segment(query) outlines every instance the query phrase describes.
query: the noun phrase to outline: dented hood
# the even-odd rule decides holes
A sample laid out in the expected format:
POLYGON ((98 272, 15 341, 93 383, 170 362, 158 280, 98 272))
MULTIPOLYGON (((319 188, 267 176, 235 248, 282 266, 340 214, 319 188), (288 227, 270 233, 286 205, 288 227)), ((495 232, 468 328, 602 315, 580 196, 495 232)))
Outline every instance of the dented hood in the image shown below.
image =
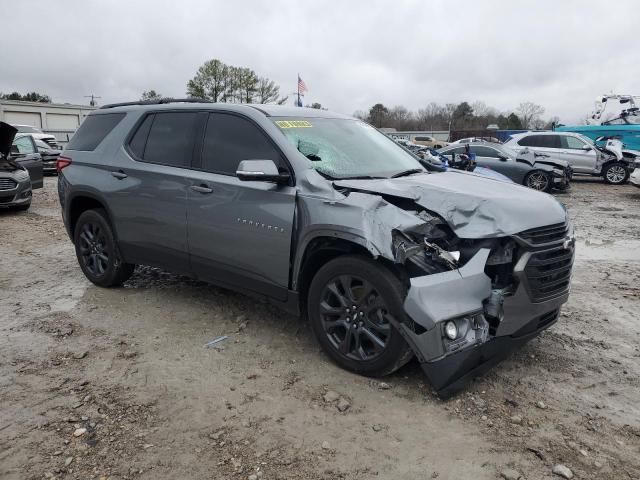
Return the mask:
POLYGON ((441 216, 460 238, 490 238, 511 235, 533 228, 562 223, 566 221, 566 212, 562 205, 552 196, 512 183, 508 183, 480 177, 466 172, 450 171, 436 174, 420 174, 392 179, 378 179, 364 180, 350 179, 335 181, 335 186, 361 192, 413 200, 418 205, 441 216))

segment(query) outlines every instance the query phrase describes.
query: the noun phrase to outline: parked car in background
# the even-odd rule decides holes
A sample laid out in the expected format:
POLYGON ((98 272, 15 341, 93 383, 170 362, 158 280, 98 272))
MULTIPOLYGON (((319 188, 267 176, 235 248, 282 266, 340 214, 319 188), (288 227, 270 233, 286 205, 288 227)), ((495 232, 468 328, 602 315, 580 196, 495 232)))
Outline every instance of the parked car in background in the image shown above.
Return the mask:
POLYGON ((11 158, 11 150, 14 138, 17 131, 13 126, 0 121, 0 207, 5 208, 11 208, 19 210, 26 210, 31 206, 32 188, 29 173, 27 169, 11 158))
POLYGON ((502 144, 502 140, 501 142, 498 138, 492 137, 468 137, 466 138, 462 138, 451 143, 456 144, 461 143, 486 142, 494 143, 501 144, 502 144))
POLYGON ((474 142, 469 144, 453 144, 438 151, 445 155, 457 155, 465 153, 468 145, 471 153, 475 154, 475 161, 478 166, 490 169, 508 177, 516 183, 521 184, 533 189, 550 193, 554 189, 562 190, 568 188, 570 180, 570 172, 566 163, 562 162, 549 162, 545 159, 536 159, 533 154, 521 157, 495 143, 489 142, 474 142))
POLYGON ((28 125, 16 124, 12 124, 17 129, 18 133, 27 133, 32 135, 36 139, 42 140, 46 143, 53 148, 59 148, 58 143, 54 135, 44 133, 39 128, 28 125))
POLYGON ((477 175, 511 183, 514 183, 511 179, 493 170, 483 167, 477 166, 477 164, 470 162, 451 162, 449 158, 434 149, 425 148, 424 150, 420 150, 415 154, 421 159, 421 163, 430 170, 443 171, 464 171, 471 172, 477 175))
POLYGON ((525 148, 548 154, 553 158, 568 162, 575 174, 598 176, 604 177, 605 182, 612 184, 622 184, 627 182, 632 168, 630 159, 612 152, 602 147, 596 146, 592 140, 578 133, 564 132, 526 132, 512 135, 510 139, 503 146, 516 154, 525 148))
POLYGON ((418 159, 375 128, 359 120, 322 110, 265 105, 197 103, 193 98, 106 106, 89 114, 59 158, 58 192, 65 226, 74 244, 79 265, 88 280, 101 287, 120 285, 132 275, 135 264, 154 265, 272 300, 308 317, 311 328, 329 357, 344 369, 370 376, 390 375, 416 355, 435 390, 445 397, 556 322, 569 295, 574 251, 574 232, 565 208, 553 197, 515 185, 461 172, 428 172, 418 159))
POLYGON ((413 137, 412 142, 416 144, 433 148, 438 149, 443 147, 449 144, 449 142, 444 141, 436 139, 435 137, 429 136, 418 135, 418 136, 413 137))
POLYGON ((30 177, 32 188, 37 189, 43 187, 43 169, 42 158, 36 147, 35 140, 31 134, 17 133, 12 143, 10 153, 11 159, 28 170, 30 177))
POLYGON ((63 151, 60 149, 54 148, 42 140, 38 139, 35 139, 36 147, 42 158, 43 168, 43 172, 52 174, 56 173, 56 161, 59 156, 63 151))

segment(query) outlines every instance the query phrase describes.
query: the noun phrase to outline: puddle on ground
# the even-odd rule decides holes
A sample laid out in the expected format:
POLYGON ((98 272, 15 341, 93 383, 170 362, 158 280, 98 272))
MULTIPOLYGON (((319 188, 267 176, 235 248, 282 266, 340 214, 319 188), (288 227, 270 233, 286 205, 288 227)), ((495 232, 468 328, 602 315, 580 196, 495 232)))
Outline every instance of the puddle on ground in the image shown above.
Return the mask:
POLYGON ((580 240, 576 242, 576 262, 595 260, 604 260, 634 262, 640 262, 640 240, 625 240, 617 241, 613 240, 599 241, 580 240))

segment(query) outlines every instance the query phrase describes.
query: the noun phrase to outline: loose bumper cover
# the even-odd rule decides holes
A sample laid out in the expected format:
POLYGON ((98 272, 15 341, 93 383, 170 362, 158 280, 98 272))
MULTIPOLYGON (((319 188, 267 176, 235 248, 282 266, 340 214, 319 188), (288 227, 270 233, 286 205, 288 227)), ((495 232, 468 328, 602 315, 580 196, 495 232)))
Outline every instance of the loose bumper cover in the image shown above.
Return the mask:
MULTIPOLYGON (((485 273, 485 267, 490 251, 482 248, 460 269, 420 277, 412 278, 404 306, 410 321, 400 325, 401 331, 411 346, 431 384, 440 397, 446 398, 460 390, 468 381, 484 372, 505 358, 511 352, 556 322, 562 304, 568 300, 569 287, 542 297, 534 291, 528 278, 528 265, 535 264, 536 253, 524 253, 514 268, 515 288, 508 291, 492 289, 491 281, 485 273), (457 338, 450 340, 445 333, 445 325, 449 322, 454 322, 459 333, 457 338), (489 318, 494 320, 490 326, 489 318)), ((561 247, 560 252, 568 255, 573 263, 573 244, 561 247)))

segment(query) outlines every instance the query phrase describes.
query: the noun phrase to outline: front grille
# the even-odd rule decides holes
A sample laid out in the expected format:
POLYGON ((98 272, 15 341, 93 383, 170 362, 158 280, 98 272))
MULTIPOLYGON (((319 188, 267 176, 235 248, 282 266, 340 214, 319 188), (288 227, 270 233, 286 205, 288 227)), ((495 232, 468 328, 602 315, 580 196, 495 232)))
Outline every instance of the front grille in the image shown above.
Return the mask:
POLYGON ((0 190, 12 190, 16 188, 17 184, 13 179, 7 178, 0 178, 0 190))
POLYGON ((14 197, 14 195, 8 195, 10 196, 0 194, 0 204, 5 204, 10 202, 13 201, 14 197))
POLYGON ((572 266, 573 262, 573 249, 558 248, 558 249, 544 251, 532 254, 525 268, 525 273, 530 293, 533 301, 538 302, 563 294, 569 290, 572 266))
POLYGON ((535 246, 560 241, 566 237, 568 230, 568 223, 562 223, 544 227, 536 228, 524 231, 517 235, 519 237, 528 243, 535 246))

